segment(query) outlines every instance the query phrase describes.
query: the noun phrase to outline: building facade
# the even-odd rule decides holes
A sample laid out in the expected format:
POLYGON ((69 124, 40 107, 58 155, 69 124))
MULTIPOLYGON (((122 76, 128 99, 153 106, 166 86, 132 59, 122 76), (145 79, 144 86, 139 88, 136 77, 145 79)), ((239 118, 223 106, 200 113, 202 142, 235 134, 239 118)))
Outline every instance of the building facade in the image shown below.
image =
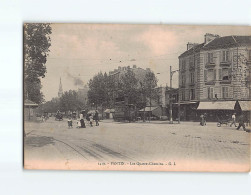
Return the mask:
POLYGON ((204 37, 204 42, 200 44, 196 43, 187 43, 187 50, 179 56, 179 68, 180 72, 179 77, 179 89, 180 101, 183 102, 219 101, 244 100, 249 100, 251 96, 250 89, 251 50, 251 36, 231 36, 219 37, 221 36, 207 33, 204 37))
POLYGON ((219 37, 218 35, 206 34, 204 43, 200 44, 192 43, 187 43, 187 51, 179 56, 179 68, 180 72, 179 77, 179 84, 181 101, 190 101, 196 100, 200 101, 207 100, 242 100, 250 99, 250 78, 251 56, 251 36, 235 36, 219 37))

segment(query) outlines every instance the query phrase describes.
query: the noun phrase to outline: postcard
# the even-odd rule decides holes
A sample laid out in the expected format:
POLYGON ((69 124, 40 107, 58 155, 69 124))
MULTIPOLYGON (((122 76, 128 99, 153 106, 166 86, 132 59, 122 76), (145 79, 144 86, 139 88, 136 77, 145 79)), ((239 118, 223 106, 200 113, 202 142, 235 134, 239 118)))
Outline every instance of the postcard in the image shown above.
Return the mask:
POLYGON ((250 172, 250 129, 251 93, 250 87, 251 53, 251 26, 184 25, 122 24, 25 23, 23 28, 23 169, 70 170, 108 170, 131 171, 181 171, 204 172, 250 172))

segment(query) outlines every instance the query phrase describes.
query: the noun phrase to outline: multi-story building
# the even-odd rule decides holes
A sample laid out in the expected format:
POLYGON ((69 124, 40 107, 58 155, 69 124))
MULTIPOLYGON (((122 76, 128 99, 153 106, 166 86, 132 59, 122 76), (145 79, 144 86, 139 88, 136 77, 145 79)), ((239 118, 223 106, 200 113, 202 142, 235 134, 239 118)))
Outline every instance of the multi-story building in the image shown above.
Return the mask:
MULTIPOLYGON (((179 93, 181 102, 187 102, 187 106, 191 104, 205 101, 209 102, 216 101, 226 101, 247 100, 251 98, 250 83, 251 55, 251 36, 231 36, 219 37, 221 36, 207 33, 204 38, 204 42, 200 44, 194 43, 187 43, 187 50, 179 56, 179 68, 180 72, 179 77, 179 93)), ((185 110, 189 110, 189 106, 185 110)))

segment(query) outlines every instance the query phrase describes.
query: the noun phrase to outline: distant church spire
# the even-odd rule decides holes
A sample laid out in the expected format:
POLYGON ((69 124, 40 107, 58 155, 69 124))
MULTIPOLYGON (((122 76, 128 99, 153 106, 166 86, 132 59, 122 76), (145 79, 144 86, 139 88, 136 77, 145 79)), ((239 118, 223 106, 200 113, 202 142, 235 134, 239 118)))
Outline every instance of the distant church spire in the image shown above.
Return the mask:
POLYGON ((61 80, 61 76, 60 78, 60 82, 59 86, 58 97, 60 98, 62 96, 63 92, 61 80))

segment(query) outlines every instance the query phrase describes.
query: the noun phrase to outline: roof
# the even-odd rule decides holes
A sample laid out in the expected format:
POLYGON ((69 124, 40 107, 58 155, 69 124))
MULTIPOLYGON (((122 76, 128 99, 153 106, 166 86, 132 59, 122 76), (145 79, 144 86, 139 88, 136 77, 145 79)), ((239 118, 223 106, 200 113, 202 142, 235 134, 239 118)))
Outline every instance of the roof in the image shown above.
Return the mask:
POLYGON ((201 49, 203 50, 207 50, 219 49, 232 48, 230 47, 246 46, 251 45, 251 36, 225 36, 227 37, 222 37, 216 38, 207 44, 201 49))
POLYGON ((198 107, 197 110, 234 110, 235 105, 236 101, 216 101, 214 102, 200 102, 198 107))
POLYGON ((148 112, 149 112, 154 110, 158 108, 159 107, 145 107, 145 110, 144 108, 138 111, 141 112, 145 112, 143 111, 148 112))
POLYGON ((238 101, 242 111, 251 111, 251 101, 238 101))
POLYGON ((24 102, 25 107, 26 106, 31 106, 36 107, 39 105, 30 100, 26 99, 24 102))
POLYGON ((234 47, 246 46, 250 46, 251 44, 251 36, 226 36, 224 37, 220 37, 216 38, 210 42, 206 44, 204 43, 197 45, 196 45, 190 49, 181 54, 179 57, 183 57, 191 55, 198 52, 202 50, 207 51, 207 50, 222 49, 234 47))
POLYGON ((194 53, 198 52, 203 48, 204 44, 204 43, 196 45, 195 46, 181 54, 179 57, 183 57, 188 56, 194 53))

